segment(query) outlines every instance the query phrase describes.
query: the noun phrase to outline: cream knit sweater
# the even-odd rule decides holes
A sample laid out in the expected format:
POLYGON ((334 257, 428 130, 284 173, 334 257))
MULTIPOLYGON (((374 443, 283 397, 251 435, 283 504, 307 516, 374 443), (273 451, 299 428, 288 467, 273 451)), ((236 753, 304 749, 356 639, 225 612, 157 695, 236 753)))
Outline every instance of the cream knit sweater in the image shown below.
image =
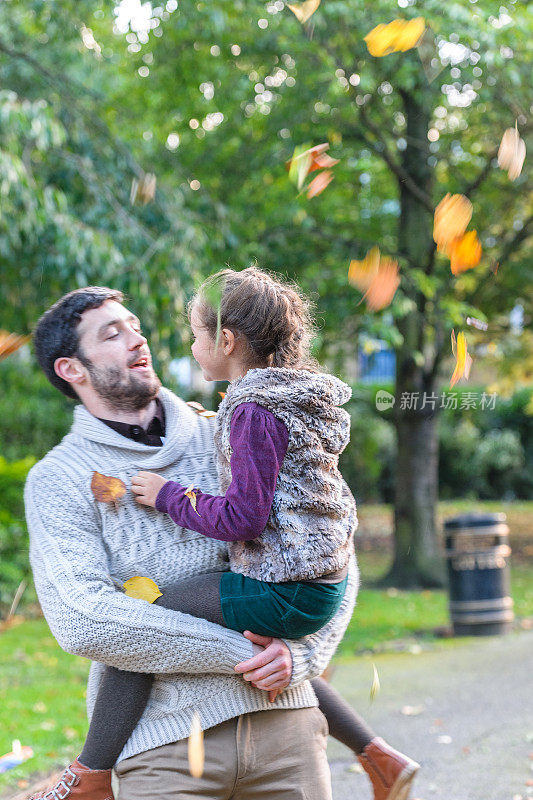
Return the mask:
POLYGON ((320 674, 334 653, 352 614, 358 587, 358 573, 354 558, 350 571, 349 583, 340 611, 320 632, 301 640, 288 642, 294 662, 291 686, 271 705, 265 692, 253 688, 233 671, 235 664, 252 656, 252 646, 241 634, 200 619, 129 598, 114 588, 113 579, 122 582, 135 575, 151 576, 164 592, 164 586, 190 575, 228 569, 227 545, 175 525, 170 517, 136 503, 130 490, 116 505, 96 502, 89 487, 93 471, 121 478, 129 488, 131 477, 140 470, 150 470, 187 485, 192 483, 208 493, 219 493, 213 442, 213 420, 200 417, 168 390, 159 393, 165 409, 167 434, 163 447, 144 446, 116 433, 81 406, 76 406, 71 432, 30 471, 25 490, 26 511, 30 535, 30 556, 39 600, 51 630, 64 650, 94 660, 89 677, 87 702, 90 715, 104 663, 126 670, 155 673, 154 686, 147 708, 121 754, 119 760, 188 736, 193 712, 198 710, 204 730, 243 713, 278 708, 301 708, 318 704, 308 680, 320 674))

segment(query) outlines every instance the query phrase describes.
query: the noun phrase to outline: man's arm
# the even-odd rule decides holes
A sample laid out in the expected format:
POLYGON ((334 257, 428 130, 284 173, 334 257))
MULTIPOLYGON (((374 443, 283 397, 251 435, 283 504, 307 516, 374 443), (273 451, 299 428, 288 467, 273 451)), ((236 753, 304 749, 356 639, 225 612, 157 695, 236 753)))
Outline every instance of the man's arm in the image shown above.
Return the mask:
POLYGON ((102 537, 98 510, 61 468, 51 463, 41 463, 30 471, 25 491, 26 511, 30 536, 30 556, 39 600, 50 628, 62 648, 66 651, 129 671, 160 673, 216 673, 235 674, 234 666, 252 656, 252 645, 241 634, 206 621, 130 598, 115 590, 110 577, 107 557, 102 537))

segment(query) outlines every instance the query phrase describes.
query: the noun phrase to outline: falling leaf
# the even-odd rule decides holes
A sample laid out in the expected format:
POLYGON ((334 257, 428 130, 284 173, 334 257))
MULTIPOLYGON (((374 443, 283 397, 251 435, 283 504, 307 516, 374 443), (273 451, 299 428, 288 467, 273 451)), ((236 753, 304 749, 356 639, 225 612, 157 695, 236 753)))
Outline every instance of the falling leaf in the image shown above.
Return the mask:
POLYGON ((194 486, 192 483, 185 491, 185 496, 188 497, 195 513, 199 516, 201 516, 197 510, 196 494, 194 490, 194 486))
POLYGON ((475 318, 471 317, 467 317, 466 324, 476 328, 476 329, 484 331, 488 330, 488 324, 485 322, 475 318))
POLYGON ((481 244, 477 236, 477 232, 474 230, 468 232, 454 240, 451 244, 449 250, 451 270, 454 276, 477 266, 481 260, 482 250, 481 244))
POLYGON ((311 149, 307 143, 303 145, 296 146, 293 152, 293 155, 288 165, 289 171, 289 180, 296 185, 299 191, 301 190, 309 172, 312 162, 311 149))
POLYGON ((192 777, 199 778, 203 775, 205 757, 204 744, 204 737, 199 714, 194 712, 191 722, 191 726, 188 741, 188 756, 189 770, 192 777))
POLYGON ((152 173, 146 173, 139 179, 133 178, 130 194, 130 201, 131 205, 134 205, 138 202, 145 205, 154 199, 156 188, 156 176, 152 173))
POLYGON ((328 170, 339 163, 339 159, 334 159, 325 152, 330 147, 328 142, 311 147, 307 144, 296 147, 291 160, 286 164, 289 171, 289 179, 301 190, 309 173, 321 169, 326 170, 312 181, 307 188, 307 197, 311 198, 323 191, 333 178, 333 174, 328 170))
POLYGON ((362 291, 366 291, 370 286, 376 275, 379 267, 380 257, 380 251, 378 247, 373 247, 366 255, 362 261, 352 260, 349 267, 348 278, 349 282, 362 291))
POLYGON ((434 215, 434 227, 433 236, 438 248, 441 252, 448 253, 449 247, 453 241, 464 234, 472 216, 472 204, 468 198, 460 194, 451 195, 447 193, 437 206, 434 215))
POLYGON ((425 28, 425 19, 420 17, 410 20, 397 19, 388 24, 381 24, 370 31, 364 39, 370 54, 376 57, 382 57, 395 52, 404 52, 417 46, 423 35, 425 28))
POLYGON ((333 180, 334 176, 331 170, 325 170, 317 175, 310 183, 307 190, 307 198, 309 199, 321 193, 329 184, 333 180))
POLYGON ((132 598, 145 600, 152 604, 157 598, 163 596, 156 583, 151 578, 140 576, 135 576, 125 581, 123 585, 126 595, 132 598))
POLYGON ((362 261, 352 261, 349 268, 348 277, 350 283, 366 293, 363 296, 369 309, 375 311, 379 310, 390 304, 400 282, 397 262, 387 257, 382 257, 379 248, 374 247, 366 255, 362 261))
POLYGON ((498 153, 498 163, 500 168, 508 171, 508 176, 512 182, 520 176, 526 155, 526 146, 524 140, 520 137, 516 123, 515 128, 508 128, 504 133, 500 145, 498 153))
POLYGON ((14 334, 4 330, 0 330, 0 360, 6 358, 25 344, 30 341, 31 336, 25 336, 14 334))
POLYGON ((452 328, 451 338, 452 348, 452 352, 456 360, 456 366, 450 382, 450 387, 453 387, 461 377, 469 378, 470 371, 472 364, 472 359, 467 350, 467 344, 465 334, 461 331, 457 337, 457 343, 454 331, 452 328))
POLYGON ((306 0, 302 3, 296 4, 287 4, 287 6, 295 15, 299 21, 303 24, 308 21, 318 8, 320 6, 321 0, 306 0))
POLYGON ((445 69, 445 65, 440 57, 436 37, 428 24, 425 29, 424 33, 417 45, 418 54, 429 84, 445 69))
POLYGON ((373 311, 381 310, 390 304, 398 287, 400 280, 398 273, 398 265, 396 261, 386 258, 381 258, 377 274, 375 278, 365 293, 364 298, 369 309, 373 311))
POLYGON ((98 472, 94 471, 92 476, 91 485, 91 489, 96 500, 101 502, 110 503, 116 503, 116 501, 125 495, 127 488, 125 484, 121 479, 104 475, 98 472))
POLYGON ((407 716, 416 716, 422 714, 425 710, 424 706, 418 706, 404 705, 401 709, 400 714, 407 716))
POLYGON ((222 400, 225 398, 226 394, 225 392, 218 392, 218 393, 222 400))
POLYGON ((378 672, 375 664, 372 664, 373 670, 373 679, 370 691, 370 700, 373 702, 380 690, 380 682, 378 672))

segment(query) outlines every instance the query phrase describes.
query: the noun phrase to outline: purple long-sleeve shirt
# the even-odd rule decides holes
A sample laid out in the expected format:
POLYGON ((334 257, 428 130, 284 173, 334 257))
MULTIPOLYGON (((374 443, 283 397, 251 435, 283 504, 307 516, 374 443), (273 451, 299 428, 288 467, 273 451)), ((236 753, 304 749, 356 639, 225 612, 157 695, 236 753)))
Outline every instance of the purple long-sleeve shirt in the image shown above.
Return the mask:
POLYGON ((169 515, 178 525, 215 539, 225 541, 243 541, 256 539, 264 530, 270 513, 278 475, 288 446, 288 432, 286 426, 268 410, 253 402, 240 404, 234 411, 231 421, 230 442, 232 453, 230 461, 232 481, 224 496, 213 496, 196 489, 196 512, 185 493, 187 488, 174 481, 168 481, 159 492, 156 499, 156 509, 169 515))

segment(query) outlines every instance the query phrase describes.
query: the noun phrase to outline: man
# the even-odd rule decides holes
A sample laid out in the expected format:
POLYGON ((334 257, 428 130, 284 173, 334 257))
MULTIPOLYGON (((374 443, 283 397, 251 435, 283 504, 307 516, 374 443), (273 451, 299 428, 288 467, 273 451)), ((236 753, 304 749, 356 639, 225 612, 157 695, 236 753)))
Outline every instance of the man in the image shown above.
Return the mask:
MULTIPOLYGON (((30 556, 40 603, 52 631, 64 650, 93 660, 88 687, 88 707, 91 712, 104 663, 125 671, 155 673, 155 681, 148 705, 117 764, 121 800, 178 800, 183 797, 248 799, 271 796, 279 800, 326 800, 332 795, 325 751, 327 728, 307 679, 322 673, 351 618, 357 587, 357 567, 352 562, 347 590, 340 611, 318 634, 293 643, 240 633, 118 593, 114 586, 137 574, 151 577, 162 590, 176 579, 228 568, 225 544, 175 526, 168 516, 138 505, 130 491, 116 503, 97 502, 90 489, 93 472, 121 479, 129 489, 131 477, 140 470, 159 471, 164 476, 215 494, 218 490, 212 439, 214 421, 200 416, 161 385, 152 368, 150 352, 138 319, 122 304, 122 293, 90 286, 65 295, 39 320, 34 338, 38 361, 52 384, 69 397, 80 400, 69 435, 30 471, 25 492, 30 539, 30 556), (206 762, 203 778, 192 778, 188 770, 187 741, 194 712, 198 712, 205 732, 206 762), (270 702, 277 689, 286 690, 270 702)), ((77 759, 47 797, 88 799, 112 797, 110 785, 97 779, 77 759)))

